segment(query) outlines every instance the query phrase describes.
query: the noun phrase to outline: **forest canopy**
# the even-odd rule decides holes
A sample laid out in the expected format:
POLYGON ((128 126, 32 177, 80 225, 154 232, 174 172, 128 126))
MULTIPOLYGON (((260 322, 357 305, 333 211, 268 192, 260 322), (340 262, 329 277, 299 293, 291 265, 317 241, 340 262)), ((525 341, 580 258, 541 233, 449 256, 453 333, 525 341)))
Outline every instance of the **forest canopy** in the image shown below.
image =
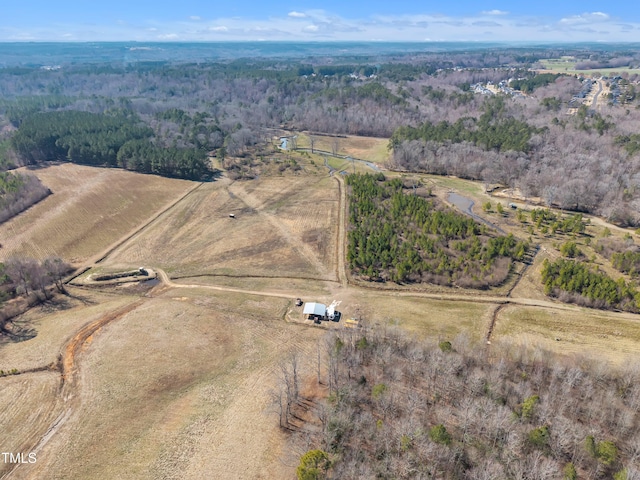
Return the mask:
POLYGON ((155 146, 150 140, 153 134, 151 129, 141 124, 135 116, 122 114, 111 115, 77 111, 51 111, 42 112, 27 116, 11 139, 12 146, 25 163, 29 164, 51 160, 65 160, 77 163, 97 166, 120 167, 135 171, 173 177, 193 179, 202 179, 211 175, 211 170, 206 160, 205 151, 190 149, 163 149, 155 146))

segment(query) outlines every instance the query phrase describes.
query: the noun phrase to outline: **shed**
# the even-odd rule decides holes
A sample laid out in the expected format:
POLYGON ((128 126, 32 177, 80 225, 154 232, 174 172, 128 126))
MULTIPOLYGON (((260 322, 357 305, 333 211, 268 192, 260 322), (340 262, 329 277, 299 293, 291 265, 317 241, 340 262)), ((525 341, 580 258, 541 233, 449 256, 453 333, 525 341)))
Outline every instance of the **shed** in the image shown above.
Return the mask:
POLYGON ((318 303, 309 302, 304 305, 303 314, 307 315, 311 315, 321 317, 325 317, 326 311, 326 305, 318 303))

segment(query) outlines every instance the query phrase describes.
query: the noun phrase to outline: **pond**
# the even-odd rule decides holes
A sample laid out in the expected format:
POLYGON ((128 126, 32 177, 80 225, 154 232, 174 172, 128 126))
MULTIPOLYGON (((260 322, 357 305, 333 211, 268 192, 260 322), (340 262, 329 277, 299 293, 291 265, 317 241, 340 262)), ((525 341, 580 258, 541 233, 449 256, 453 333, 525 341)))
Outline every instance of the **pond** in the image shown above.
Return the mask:
POLYGON ((506 235, 506 233, 500 228, 494 224, 483 218, 475 214, 472 209, 475 203, 472 199, 463 196, 454 192, 448 194, 447 200, 457 208, 461 210, 464 213, 470 216, 475 220, 484 224, 496 230, 501 234, 506 235))

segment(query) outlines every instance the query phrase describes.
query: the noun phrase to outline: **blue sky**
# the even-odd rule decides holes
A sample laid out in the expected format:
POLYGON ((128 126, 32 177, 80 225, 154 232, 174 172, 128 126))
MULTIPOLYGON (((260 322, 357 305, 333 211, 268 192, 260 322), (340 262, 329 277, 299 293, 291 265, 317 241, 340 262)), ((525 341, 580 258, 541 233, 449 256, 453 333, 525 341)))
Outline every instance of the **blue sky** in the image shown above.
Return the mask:
POLYGON ((605 2, 565 0, 509 1, 486 1, 348 0, 300 0, 268 1, 232 0, 224 1, 180 0, 176 1, 128 0, 93 1, 89 0, 23 0, 4 3, 0 12, 0 41, 192 41, 255 40, 468 41, 640 41, 640 7, 634 7, 632 1, 605 2))

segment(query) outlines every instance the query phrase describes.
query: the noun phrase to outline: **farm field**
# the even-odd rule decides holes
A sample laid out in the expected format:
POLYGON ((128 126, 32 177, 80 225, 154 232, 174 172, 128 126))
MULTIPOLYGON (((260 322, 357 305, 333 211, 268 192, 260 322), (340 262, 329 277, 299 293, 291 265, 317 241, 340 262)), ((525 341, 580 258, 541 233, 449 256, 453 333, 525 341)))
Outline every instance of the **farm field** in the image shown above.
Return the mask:
POLYGON ((163 207, 186 193, 199 184, 192 182, 139 174, 113 169, 102 169, 65 163, 46 167, 32 171, 54 193, 21 214, 0 225, 0 259, 5 259, 13 255, 24 255, 40 259, 54 255, 76 264, 82 263, 137 227, 163 207))
POLYGON ((542 60, 539 62, 543 65, 544 69, 539 71, 539 73, 561 73, 576 74, 588 76, 594 75, 601 76, 612 76, 619 75, 626 73, 630 75, 640 73, 640 69, 635 69, 627 67, 605 68, 582 70, 576 70, 575 66, 577 62, 573 59, 568 58, 566 59, 554 59, 542 60))
POLYGON ((170 212, 162 216, 143 232, 116 250, 105 262, 106 266, 139 265, 150 264, 165 269, 170 276, 215 275, 278 277, 320 280, 335 280, 336 225, 338 212, 338 191, 335 178, 306 176, 302 177, 269 177, 252 182, 218 182, 204 186, 170 212), (232 212, 236 218, 228 218, 232 212))
MULTIPOLYGON (((388 159, 390 154, 387 148, 389 140, 385 138, 380 138, 357 136, 350 135, 342 137, 337 137, 321 135, 315 135, 314 149, 332 152, 335 146, 334 144, 337 140, 337 153, 340 155, 347 155, 377 163, 383 164, 388 159)), ((310 148, 310 142, 308 133, 300 133, 298 136, 298 148, 310 148)))

